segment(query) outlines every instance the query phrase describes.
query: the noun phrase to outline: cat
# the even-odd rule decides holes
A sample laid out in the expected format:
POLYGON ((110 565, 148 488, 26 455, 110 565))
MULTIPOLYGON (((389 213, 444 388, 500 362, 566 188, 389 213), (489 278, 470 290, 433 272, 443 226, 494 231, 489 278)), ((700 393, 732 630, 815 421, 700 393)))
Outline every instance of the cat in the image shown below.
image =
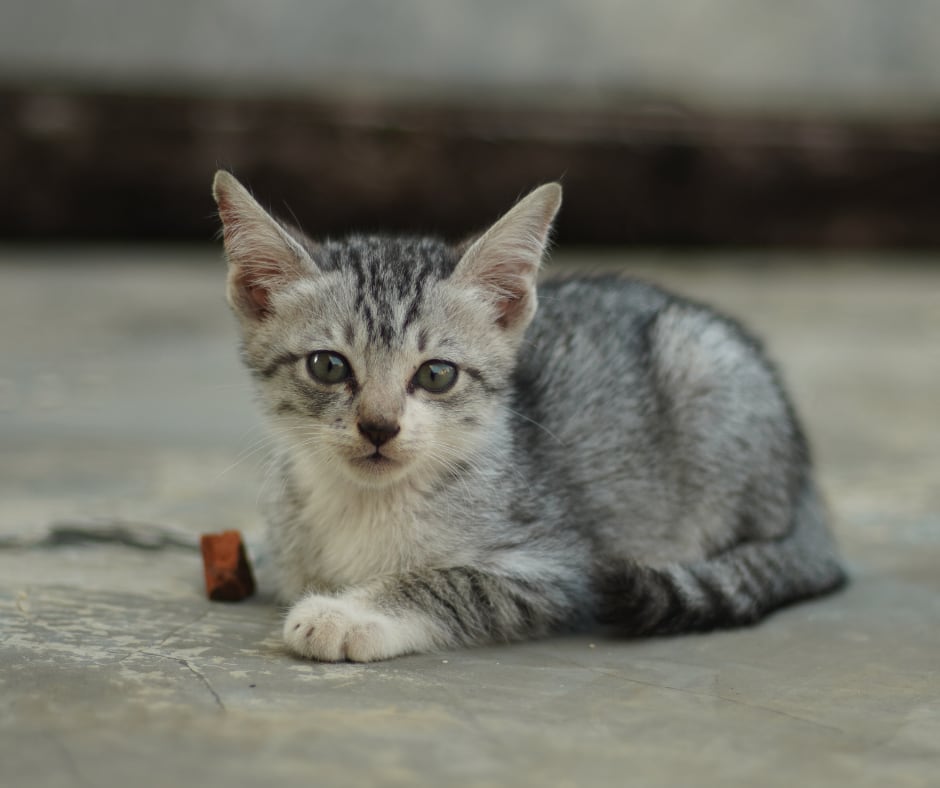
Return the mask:
POLYGON ((778 377, 756 341, 731 319, 649 284, 623 277, 568 278, 535 285, 562 196, 558 183, 537 187, 484 233, 455 246, 434 238, 358 235, 315 243, 268 214, 230 173, 219 171, 213 184, 228 265, 228 299, 240 326, 243 360, 255 379, 276 445, 277 481, 268 509, 270 543, 286 611, 283 640, 293 654, 322 661, 370 661, 447 648, 540 637, 556 632, 602 627, 628 635, 666 634, 750 624, 782 605, 837 589, 845 579, 813 475, 806 441, 778 377))

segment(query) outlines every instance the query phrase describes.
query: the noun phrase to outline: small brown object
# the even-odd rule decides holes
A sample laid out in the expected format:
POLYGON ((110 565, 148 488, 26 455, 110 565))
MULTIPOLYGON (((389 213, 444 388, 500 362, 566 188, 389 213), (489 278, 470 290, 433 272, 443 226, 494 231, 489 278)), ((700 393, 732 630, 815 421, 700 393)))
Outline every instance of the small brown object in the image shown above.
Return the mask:
POLYGON ((209 599, 216 601, 240 601, 252 595, 255 591, 255 582, 240 532, 235 529, 218 533, 201 535, 200 546, 203 558, 206 589, 209 599))

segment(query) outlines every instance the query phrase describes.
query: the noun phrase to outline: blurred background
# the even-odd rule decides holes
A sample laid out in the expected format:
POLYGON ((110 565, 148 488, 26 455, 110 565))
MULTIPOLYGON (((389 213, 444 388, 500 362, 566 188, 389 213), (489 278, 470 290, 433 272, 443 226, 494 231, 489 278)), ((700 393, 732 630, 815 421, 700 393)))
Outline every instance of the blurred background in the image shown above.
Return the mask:
POLYGON ((544 180, 563 178, 567 191, 558 240, 578 244, 811 246, 832 248, 933 247, 940 239, 933 203, 940 183, 940 4, 933 0, 790 0, 688 0, 679 4, 626 0, 452 2, 448 0, 268 0, 169 0, 160 4, 105 0, 5 0, 0 15, 0 239, 209 240, 216 230, 208 186, 216 167, 230 168, 278 213, 293 213, 314 236, 360 228, 462 234, 491 220, 518 196, 544 180))

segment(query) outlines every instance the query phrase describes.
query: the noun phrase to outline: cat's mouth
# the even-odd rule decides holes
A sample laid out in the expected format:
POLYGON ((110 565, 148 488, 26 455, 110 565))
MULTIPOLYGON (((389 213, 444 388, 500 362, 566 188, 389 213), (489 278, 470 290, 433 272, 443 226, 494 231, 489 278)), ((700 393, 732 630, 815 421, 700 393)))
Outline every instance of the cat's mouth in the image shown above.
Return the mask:
POLYGON ((382 453, 378 448, 370 454, 358 457, 352 461, 356 465, 371 470, 389 468, 398 464, 398 462, 387 455, 382 453))
POLYGON ((379 450, 374 449, 369 453, 347 456, 344 462, 346 473, 350 480, 370 488, 381 487, 396 483, 407 470, 409 463, 406 459, 399 459, 379 450))

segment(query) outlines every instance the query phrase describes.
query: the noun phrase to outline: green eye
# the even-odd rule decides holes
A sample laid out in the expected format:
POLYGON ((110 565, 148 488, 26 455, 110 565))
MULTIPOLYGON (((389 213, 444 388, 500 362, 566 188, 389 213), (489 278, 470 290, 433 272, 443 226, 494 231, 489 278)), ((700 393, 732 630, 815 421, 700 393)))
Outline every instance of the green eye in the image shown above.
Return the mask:
POLYGON ((421 365, 414 378, 414 383, 427 391, 434 393, 442 393, 452 387, 457 378, 457 367, 450 363, 438 360, 431 360, 421 365))
POLYGON ((316 380, 325 384, 336 384, 344 382, 352 376, 351 369, 346 359, 338 353, 323 350, 314 352, 309 355, 307 361, 307 368, 310 375, 316 380))

